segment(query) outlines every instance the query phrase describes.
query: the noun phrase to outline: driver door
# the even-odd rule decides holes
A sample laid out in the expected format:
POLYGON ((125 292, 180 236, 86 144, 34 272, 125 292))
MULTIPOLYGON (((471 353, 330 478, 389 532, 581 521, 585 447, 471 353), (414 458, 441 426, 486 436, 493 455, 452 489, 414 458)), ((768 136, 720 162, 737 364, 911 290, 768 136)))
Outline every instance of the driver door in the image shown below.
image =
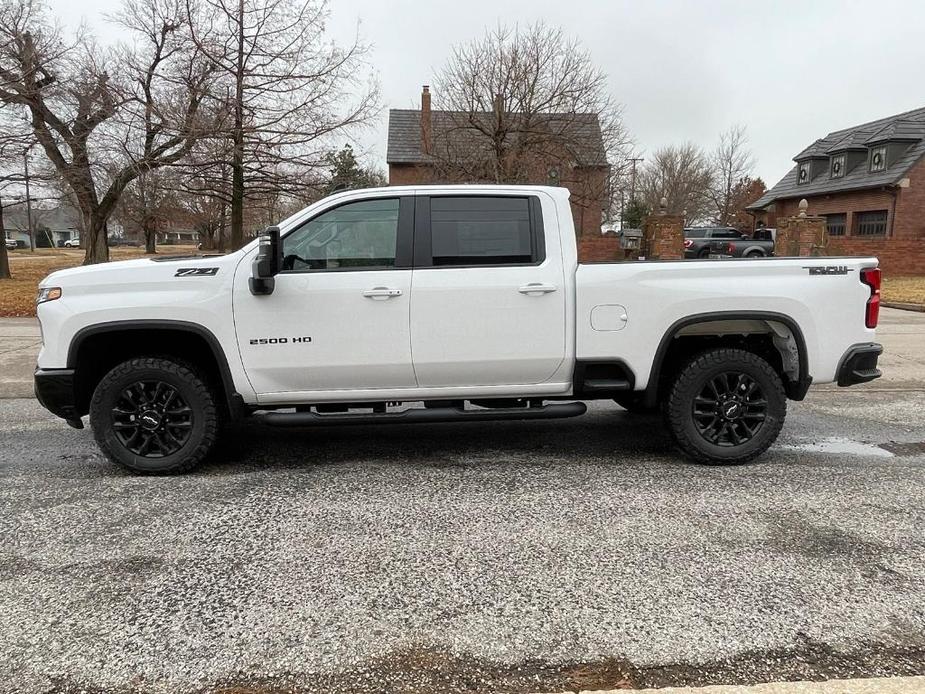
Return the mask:
POLYGON ((282 271, 275 279, 275 291, 269 296, 253 296, 247 288, 247 270, 236 279, 234 315, 239 348, 247 377, 262 402, 296 400, 342 391, 369 391, 415 387, 416 382, 411 361, 410 330, 411 249, 413 222, 413 197, 405 196, 354 200, 326 210, 285 235, 281 241, 284 257, 282 271))

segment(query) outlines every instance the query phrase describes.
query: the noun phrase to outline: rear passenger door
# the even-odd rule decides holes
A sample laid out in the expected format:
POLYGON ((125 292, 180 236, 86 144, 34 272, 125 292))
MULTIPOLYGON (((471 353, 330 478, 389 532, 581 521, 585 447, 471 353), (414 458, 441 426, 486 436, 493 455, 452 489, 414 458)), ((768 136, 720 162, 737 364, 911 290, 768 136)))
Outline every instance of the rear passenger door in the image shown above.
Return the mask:
POLYGON ((495 386, 537 384, 547 382, 562 364, 566 349, 566 300, 565 279, 557 228, 545 229, 540 200, 537 196, 450 195, 446 196, 419 196, 416 200, 411 312, 412 358, 419 387, 495 386), (555 241, 547 255, 546 236, 556 234, 555 241))

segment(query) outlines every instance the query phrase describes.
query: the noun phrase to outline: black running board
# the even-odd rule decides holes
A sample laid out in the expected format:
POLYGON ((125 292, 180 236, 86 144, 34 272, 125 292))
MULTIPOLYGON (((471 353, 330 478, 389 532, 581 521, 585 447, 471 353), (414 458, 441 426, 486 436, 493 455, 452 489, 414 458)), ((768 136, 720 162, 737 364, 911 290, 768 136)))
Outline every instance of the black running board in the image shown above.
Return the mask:
POLYGON ((257 415, 255 419, 271 426, 282 427, 303 427, 337 425, 406 424, 444 422, 546 419, 566 418, 580 416, 586 412, 587 406, 582 402, 572 402, 535 407, 510 409, 464 409, 451 407, 410 409, 394 413, 366 413, 320 414, 312 412, 269 412, 257 415))

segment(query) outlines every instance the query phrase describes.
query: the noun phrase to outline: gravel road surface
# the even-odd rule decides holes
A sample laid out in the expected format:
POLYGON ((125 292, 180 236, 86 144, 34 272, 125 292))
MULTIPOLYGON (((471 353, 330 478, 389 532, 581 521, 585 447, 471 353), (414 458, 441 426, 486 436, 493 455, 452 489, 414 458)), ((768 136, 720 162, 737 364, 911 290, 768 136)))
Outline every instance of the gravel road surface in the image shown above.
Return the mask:
POLYGON ((925 393, 917 381, 899 387, 814 391, 805 403, 794 403, 780 442, 758 462, 733 469, 686 465, 671 452, 658 419, 632 416, 610 404, 595 404, 584 418, 551 422, 373 427, 291 432, 246 425, 227 435, 211 465, 179 479, 128 477, 99 456, 89 432, 71 430, 27 399, 0 399, 0 692, 413 692, 556 691, 581 688, 925 673, 925 393))

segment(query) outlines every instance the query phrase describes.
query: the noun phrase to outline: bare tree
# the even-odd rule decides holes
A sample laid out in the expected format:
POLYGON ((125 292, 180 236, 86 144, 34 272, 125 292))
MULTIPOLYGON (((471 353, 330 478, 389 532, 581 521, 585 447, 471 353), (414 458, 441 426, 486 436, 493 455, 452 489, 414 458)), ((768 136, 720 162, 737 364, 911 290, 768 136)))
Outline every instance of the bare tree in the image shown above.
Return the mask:
POLYGON ((720 135, 720 140, 711 157, 711 162, 713 177, 710 193, 713 208, 713 222, 718 225, 728 226, 734 223, 736 215, 736 198, 743 183, 750 180, 750 175, 754 167, 754 160, 748 146, 748 141, 745 127, 741 125, 734 125, 720 135))
POLYGON ((227 165, 230 172, 231 247, 238 248, 244 243, 245 198, 269 198, 284 193, 297 194, 308 170, 323 166, 330 135, 368 122, 377 110, 378 89, 373 79, 363 80, 362 75, 367 48, 357 37, 349 46, 337 46, 325 37, 326 3, 306 0, 187 0, 187 11, 198 47, 222 73, 225 92, 215 100, 230 107, 221 136, 230 141, 230 161, 212 161, 219 172, 227 165))
POLYGON ((141 174, 181 160, 201 133, 197 116, 211 77, 212 65, 200 59, 189 35, 181 0, 127 0, 117 19, 129 36, 125 44, 110 50, 100 49, 83 28, 71 42, 66 41, 59 28, 51 24, 39 0, 0 0, 0 102, 26 109, 35 138, 59 175, 72 191, 82 219, 85 242, 85 264, 108 260, 107 222, 126 186, 141 174))
MULTIPOLYGON (((6 229, 4 221, 4 200, 10 183, 18 180, 18 175, 10 171, 0 171, 0 241, 2 245, 0 249, 0 280, 12 278, 8 252, 6 246, 6 229)), ((17 139, 7 133, 0 137, 0 161, 5 160, 10 156, 11 144, 19 144, 17 139)))
POLYGON ((711 187, 713 179, 709 159, 701 149, 692 143, 664 147, 656 151, 647 161, 640 174, 638 184, 643 202, 649 210, 659 210, 661 198, 666 198, 668 214, 684 215, 687 223, 697 223, 707 219, 711 211, 711 187))
MULTIPOLYGON (((451 56, 436 78, 435 104, 442 112, 440 121, 433 121, 431 133, 424 133, 424 148, 433 160, 438 178, 452 181, 537 182, 567 185, 573 192, 573 204, 611 207, 607 195, 614 189, 608 167, 624 158, 631 142, 622 121, 621 109, 609 92, 606 74, 594 64, 589 52, 559 29, 540 22, 524 28, 499 25, 481 38, 454 47, 451 56)), ((599 218, 601 209, 591 211, 599 218)))
POLYGON ((135 228, 141 230, 147 254, 156 254, 157 234, 171 219, 178 208, 174 192, 175 186, 172 179, 176 177, 176 172, 168 168, 143 172, 125 188, 118 205, 116 213, 124 228, 135 228))

